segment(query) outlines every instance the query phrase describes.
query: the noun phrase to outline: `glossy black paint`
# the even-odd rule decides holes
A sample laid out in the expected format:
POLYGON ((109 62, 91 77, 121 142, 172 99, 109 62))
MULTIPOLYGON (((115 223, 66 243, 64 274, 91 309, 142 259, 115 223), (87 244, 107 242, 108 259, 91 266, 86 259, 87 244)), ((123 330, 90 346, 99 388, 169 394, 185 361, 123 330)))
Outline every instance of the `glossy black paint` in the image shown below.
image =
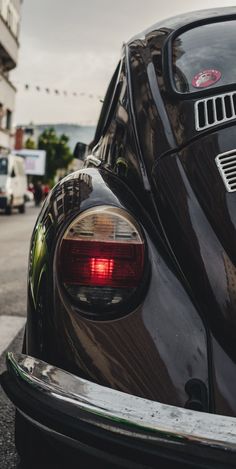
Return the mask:
POLYGON ((236 7, 194 13, 162 22, 133 39, 124 47, 120 63, 115 72, 107 93, 94 140, 90 147, 93 157, 88 159, 84 169, 65 178, 53 189, 41 212, 32 237, 29 272, 28 317, 26 340, 26 352, 98 383, 144 397, 179 406, 192 405, 188 384, 192 380, 198 380, 206 391, 202 400, 202 409, 236 416, 235 390, 236 355, 235 342, 236 314, 235 193, 227 193, 215 163, 217 154, 236 148, 235 121, 218 125, 206 131, 197 132, 194 121, 194 103, 199 97, 220 93, 221 88, 210 89, 191 95, 180 95, 172 90, 169 67, 170 42, 182 31, 209 22, 236 18, 236 7), (149 271, 138 302, 130 302, 129 307, 107 318, 88 319, 66 296, 58 275, 58 248, 63 233, 74 218, 88 208, 105 204, 125 209, 139 222, 145 235, 149 271))
MULTIPOLYGON (((236 270, 235 245, 236 241, 235 222, 235 193, 228 193, 219 174, 215 161, 215 156, 220 153, 236 147, 234 127, 230 127, 213 132, 201 139, 201 146, 198 141, 190 145, 180 152, 172 154, 160 161, 153 171, 153 175, 156 182, 156 197, 162 221, 173 250, 190 285, 200 309, 206 320, 215 339, 225 352, 224 368, 227 362, 232 368, 236 360, 235 337, 236 330, 235 289, 236 270)), ((231 395, 231 405, 234 416, 236 411, 235 400, 231 395)), ((212 357, 215 368, 217 357, 213 353, 212 357)), ((223 365, 219 363, 219 368, 223 365)))
POLYGON ((39 302, 37 297, 41 280, 35 276, 36 269, 33 263, 29 273, 31 288, 29 304, 35 303, 35 307, 31 307, 29 313, 30 318, 27 330, 27 352, 35 356, 42 356, 54 364, 87 377, 99 383, 141 396, 168 403, 184 406, 189 397, 185 390, 185 384, 193 377, 200 378, 208 389, 207 347, 205 330, 201 319, 183 287, 154 223, 149 214, 131 192, 116 176, 96 169, 88 169, 70 176, 56 187, 44 208, 38 221, 38 227, 47 225, 48 219, 53 220, 51 229, 54 234, 50 239, 45 229, 44 250, 51 254, 41 256, 36 263, 39 271, 44 273, 43 301, 44 301, 41 338, 42 342, 38 345, 39 332, 37 331, 39 302), (151 272, 150 280, 144 287, 145 291, 138 306, 133 310, 129 307, 126 317, 114 320, 111 312, 111 319, 92 321, 84 318, 77 307, 71 303, 65 293, 58 277, 57 260, 57 248, 65 228, 78 212, 102 203, 108 204, 128 210, 142 225, 145 232, 148 249, 149 268, 151 272), (46 290, 50 284, 49 290, 54 294, 47 295, 46 290), (71 201, 71 187, 74 195, 71 201))

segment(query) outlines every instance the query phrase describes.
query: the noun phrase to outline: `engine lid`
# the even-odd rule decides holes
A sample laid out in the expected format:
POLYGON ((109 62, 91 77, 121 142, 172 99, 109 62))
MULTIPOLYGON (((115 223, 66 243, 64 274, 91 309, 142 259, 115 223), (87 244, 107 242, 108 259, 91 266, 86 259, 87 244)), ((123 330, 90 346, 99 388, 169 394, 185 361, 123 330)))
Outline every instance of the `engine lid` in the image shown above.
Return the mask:
POLYGON ((236 359, 235 335, 236 331, 236 188, 233 177, 230 192, 227 187, 225 171, 222 167, 222 161, 225 165, 232 160, 225 159, 231 157, 236 160, 236 140, 235 127, 230 127, 211 134, 193 143, 180 152, 162 158, 155 167, 153 173, 158 208, 166 234, 174 253, 202 311, 215 335, 228 351, 231 357, 236 359))

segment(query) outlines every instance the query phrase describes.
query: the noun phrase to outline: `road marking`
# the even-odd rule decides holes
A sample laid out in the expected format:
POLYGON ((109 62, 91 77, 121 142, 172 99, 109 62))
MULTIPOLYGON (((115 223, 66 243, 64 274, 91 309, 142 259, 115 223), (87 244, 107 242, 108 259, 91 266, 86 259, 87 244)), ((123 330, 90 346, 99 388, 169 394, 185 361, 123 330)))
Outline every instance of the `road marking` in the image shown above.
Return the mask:
POLYGON ((0 355, 5 351, 16 336, 24 326, 27 318, 15 316, 0 316, 0 355))

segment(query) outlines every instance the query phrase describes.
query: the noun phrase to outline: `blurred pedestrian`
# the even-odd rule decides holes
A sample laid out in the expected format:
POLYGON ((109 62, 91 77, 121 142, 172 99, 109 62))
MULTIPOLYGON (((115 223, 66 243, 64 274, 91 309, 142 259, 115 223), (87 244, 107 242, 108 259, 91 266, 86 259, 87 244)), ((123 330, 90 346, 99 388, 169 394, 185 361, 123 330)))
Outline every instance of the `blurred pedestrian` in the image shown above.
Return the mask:
POLYGON ((37 181, 34 186, 34 196, 35 206, 40 206, 43 196, 43 192, 42 183, 39 181, 37 181))
POLYGON ((43 194, 44 200, 46 198, 50 190, 48 183, 47 185, 46 183, 43 187, 43 194))
POLYGON ((34 192, 34 187, 33 183, 29 183, 28 187, 28 191, 32 192, 33 194, 34 192))

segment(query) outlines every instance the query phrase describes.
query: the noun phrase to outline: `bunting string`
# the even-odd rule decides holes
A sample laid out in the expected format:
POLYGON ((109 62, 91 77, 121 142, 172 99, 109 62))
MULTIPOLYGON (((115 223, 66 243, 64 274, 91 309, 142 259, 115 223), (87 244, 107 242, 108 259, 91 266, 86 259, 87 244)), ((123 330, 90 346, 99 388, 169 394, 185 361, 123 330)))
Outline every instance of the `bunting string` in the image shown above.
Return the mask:
POLYGON ((57 96, 78 98, 82 97, 99 100, 101 102, 103 102, 103 97, 99 95, 94 94, 81 91, 71 91, 48 87, 30 84, 31 83, 26 83, 22 85, 16 84, 16 86, 19 90, 23 86, 23 90, 27 92, 30 91, 35 91, 38 93, 45 93, 45 94, 57 96))

